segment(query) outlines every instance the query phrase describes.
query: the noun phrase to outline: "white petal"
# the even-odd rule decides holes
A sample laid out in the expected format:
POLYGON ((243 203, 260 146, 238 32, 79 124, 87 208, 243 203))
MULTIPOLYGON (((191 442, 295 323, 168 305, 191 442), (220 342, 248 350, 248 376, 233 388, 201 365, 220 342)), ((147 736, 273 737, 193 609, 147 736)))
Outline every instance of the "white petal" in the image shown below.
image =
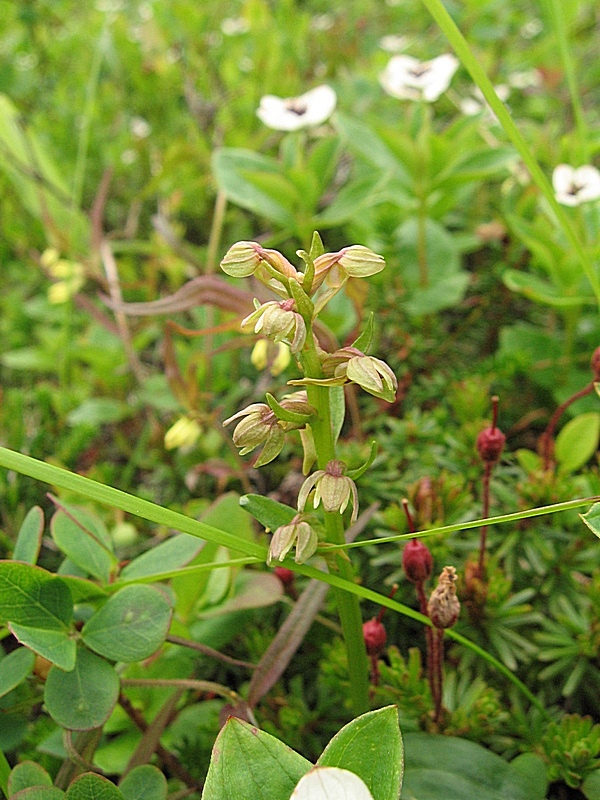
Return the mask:
POLYGON ((596 199, 600 196, 600 172, 594 167, 590 165, 586 165, 577 169, 574 176, 577 185, 581 187, 578 193, 580 202, 583 202, 596 199))
POLYGON ((552 181, 553 187, 556 193, 561 193, 568 192, 572 187, 574 180, 574 169, 570 166, 566 164, 560 164, 553 170, 552 181))
POLYGON ((311 770, 300 780, 291 796, 290 800, 373 800, 371 793, 364 782, 355 774, 349 771, 335 767, 316 767, 311 770))
POLYGON ((266 95, 261 100, 257 114, 264 124, 276 130, 291 131, 320 124, 328 118, 335 108, 337 100, 335 91, 327 85, 321 85, 297 98, 281 98, 271 95, 266 95))

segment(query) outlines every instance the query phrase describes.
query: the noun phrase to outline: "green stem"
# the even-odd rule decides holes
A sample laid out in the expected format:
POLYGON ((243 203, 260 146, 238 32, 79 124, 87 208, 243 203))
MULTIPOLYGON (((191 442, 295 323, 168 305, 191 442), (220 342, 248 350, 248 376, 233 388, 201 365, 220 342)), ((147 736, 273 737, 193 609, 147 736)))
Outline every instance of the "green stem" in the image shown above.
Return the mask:
MULTIPOLYGON (((369 710, 369 666, 363 634, 359 597, 334 586, 334 592, 347 652, 351 696, 355 715, 359 715, 369 710)), ((317 410, 316 419, 311 423, 319 469, 325 469, 329 461, 335 460, 336 452, 332 429, 329 389, 325 387, 307 385, 308 402, 317 410)), ((327 543, 340 545, 345 543, 343 518, 339 513, 323 512, 327 543)), ((309 335, 305 348, 301 355, 302 364, 306 377, 321 378, 322 374, 320 363, 313 338, 309 335)), ((349 560, 345 558, 335 557, 335 571, 343 578, 351 582, 354 578, 353 568, 349 560)))
POLYGON ((559 53, 570 97, 577 136, 577 147, 573 149, 579 162, 574 165, 586 164, 588 159, 587 150, 587 129, 580 97, 581 93, 577 84, 576 71, 569 44, 567 26, 563 12, 562 3, 558 0, 548 0, 548 8, 554 29, 559 53))

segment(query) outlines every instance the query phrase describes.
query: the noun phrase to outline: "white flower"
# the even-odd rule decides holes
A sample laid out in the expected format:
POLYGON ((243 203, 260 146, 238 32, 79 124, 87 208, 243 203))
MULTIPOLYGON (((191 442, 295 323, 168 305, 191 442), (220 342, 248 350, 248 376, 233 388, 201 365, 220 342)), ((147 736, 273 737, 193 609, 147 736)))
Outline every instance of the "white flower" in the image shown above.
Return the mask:
POLYGON ((278 527, 274 533, 271 542, 267 562, 269 566, 278 561, 282 562, 295 544, 296 548, 295 563, 301 564, 314 554, 318 545, 318 538, 316 532, 301 514, 296 514, 288 524, 278 527))
POLYGON ((313 127, 326 121, 334 111, 337 100, 335 91, 329 85, 321 85, 296 98, 289 98, 285 99, 270 95, 262 97, 257 114, 263 123, 273 129, 283 131, 291 131, 306 127, 313 127))
POLYGON ((561 204, 569 206, 576 206, 600 198, 600 171, 593 166, 587 165, 577 168, 564 164, 560 164, 554 170, 552 178, 553 187, 555 192, 556 200, 561 204))
POLYGON ((151 132, 151 127, 147 120, 139 116, 135 116, 131 119, 130 126, 130 130, 134 138, 139 139, 147 138, 151 132))
POLYGON ((444 54, 430 61, 422 62, 408 55, 397 55, 391 58, 385 70, 380 76, 380 82, 385 91, 392 96, 401 99, 418 100, 422 99, 428 102, 433 102, 447 89, 459 65, 458 59, 451 54, 444 54))
POLYGON ((373 800, 373 797, 364 781, 357 775, 351 771, 335 767, 326 767, 316 766, 304 775, 297 785, 292 794, 290 800, 373 800))
POLYGON ((386 52, 391 53, 397 53, 401 51, 406 47, 408 40, 405 36, 394 34, 390 34, 380 38, 379 47, 386 52))
POLYGON ((292 353, 300 352, 305 344, 307 332, 303 317, 295 309, 295 301, 289 298, 283 301, 268 301, 262 305, 258 304, 255 311, 242 320, 241 327, 242 331, 247 332, 253 329, 255 333, 261 332, 268 338, 276 342, 284 342, 289 345, 292 353))
POLYGON ((521 89, 532 89, 542 87, 543 79, 542 73, 536 69, 530 69, 511 73, 508 77, 508 83, 511 87, 521 89))
POLYGON ((243 34, 249 31, 250 25, 248 21, 243 17, 239 17, 235 18, 225 18, 221 24, 221 30, 224 35, 229 36, 235 36, 243 34))

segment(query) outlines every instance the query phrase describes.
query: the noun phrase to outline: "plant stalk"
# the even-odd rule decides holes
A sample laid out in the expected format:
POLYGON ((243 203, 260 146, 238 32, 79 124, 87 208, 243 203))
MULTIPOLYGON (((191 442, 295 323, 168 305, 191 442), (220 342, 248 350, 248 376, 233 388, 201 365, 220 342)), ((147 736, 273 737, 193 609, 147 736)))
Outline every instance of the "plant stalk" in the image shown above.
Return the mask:
MULTIPOLYGON (((358 597, 340 589, 334 588, 335 596, 347 653, 351 695, 354 712, 357 716, 369 710, 369 666, 362 628, 362 619, 358 597)), ((336 451, 331 422, 331 413, 329 389, 321 386, 307 385, 308 402, 318 411, 316 417, 311 424, 319 469, 325 469, 328 462, 335 459, 336 451)), ((301 356, 301 360, 305 376, 318 379, 323 376, 314 340, 310 334, 301 356)), ((324 520, 327 543, 340 545, 345 543, 343 518, 339 513, 324 512, 324 520)), ((337 555, 335 559, 335 571, 346 580, 353 581, 353 569, 349 559, 337 555)))

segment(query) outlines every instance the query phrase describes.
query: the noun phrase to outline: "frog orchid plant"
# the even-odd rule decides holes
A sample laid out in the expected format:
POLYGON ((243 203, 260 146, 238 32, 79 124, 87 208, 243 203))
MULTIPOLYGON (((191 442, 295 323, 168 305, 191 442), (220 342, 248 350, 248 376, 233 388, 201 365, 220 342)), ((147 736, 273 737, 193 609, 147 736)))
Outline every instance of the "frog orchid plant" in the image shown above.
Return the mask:
MULTIPOLYGON (((266 403, 253 403, 224 421, 225 425, 234 422, 233 441, 243 455, 262 447, 253 466, 261 467, 279 456, 289 431, 299 431, 304 453, 303 470, 307 477, 300 489, 296 509, 287 508, 288 518, 278 526, 268 525, 273 531, 268 561, 270 565, 283 562, 293 550, 296 563, 302 563, 315 554, 320 542, 329 568, 352 580, 352 566, 348 557, 326 547, 345 543, 344 514, 348 508, 350 525, 358 516, 359 502, 356 481, 369 467, 375 456, 375 443, 365 464, 354 470, 348 470, 337 454, 337 442, 344 415, 344 384, 355 383, 369 393, 388 402, 394 402, 398 380, 384 361, 367 354, 372 335, 372 319, 352 346, 326 352, 314 332, 315 321, 328 302, 352 279, 365 278, 384 270, 384 259, 363 245, 352 245, 333 253, 325 252, 319 235, 314 233, 310 251, 297 251, 305 266, 300 272, 279 252, 248 241, 238 242, 231 247, 221 262, 221 268, 229 277, 240 278, 254 276, 279 298, 262 303, 255 301, 255 310, 241 322, 242 330, 288 346, 303 376, 288 383, 298 389, 279 400, 267 393, 266 403)), ((348 652, 349 668, 355 710, 362 711, 368 706, 368 663, 362 632, 362 623, 357 598, 341 590, 336 590, 341 621, 348 652)))

